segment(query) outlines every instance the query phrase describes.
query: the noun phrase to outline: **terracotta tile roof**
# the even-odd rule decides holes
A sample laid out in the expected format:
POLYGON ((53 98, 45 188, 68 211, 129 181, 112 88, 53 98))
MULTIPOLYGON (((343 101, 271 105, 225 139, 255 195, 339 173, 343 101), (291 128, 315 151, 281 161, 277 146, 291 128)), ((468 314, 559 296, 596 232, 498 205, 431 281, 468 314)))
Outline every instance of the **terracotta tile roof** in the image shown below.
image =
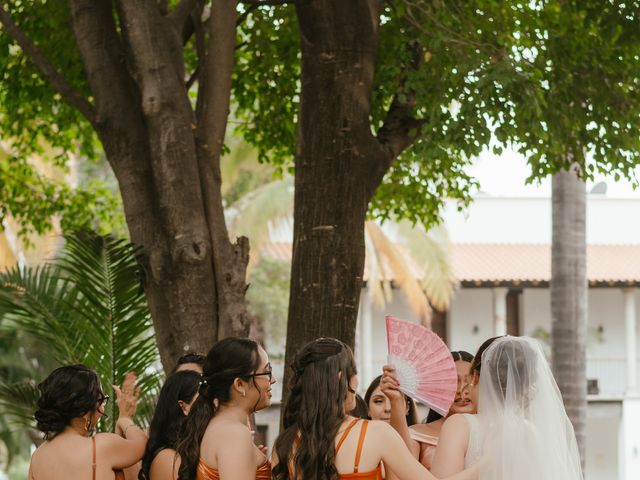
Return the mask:
MULTIPOLYGON (((453 244, 452 249, 453 272, 458 280, 464 283, 471 282, 475 283, 520 282, 547 283, 551 276, 551 245, 515 244, 453 244)), ((633 283, 640 282, 640 245, 588 245, 587 250, 587 275, 589 283, 608 284, 633 283)))
MULTIPOLYGON (((452 244, 451 249, 454 275, 464 286, 501 283, 516 284, 521 283, 546 284, 551 279, 551 245, 535 244, 452 244)), ((587 271, 588 281, 592 284, 612 285, 627 284, 640 284, 640 245, 588 245, 587 250, 587 271)), ((290 261, 292 245, 288 243, 266 243, 263 253, 270 257, 290 261)), ((365 270, 365 281, 368 274, 365 270)))

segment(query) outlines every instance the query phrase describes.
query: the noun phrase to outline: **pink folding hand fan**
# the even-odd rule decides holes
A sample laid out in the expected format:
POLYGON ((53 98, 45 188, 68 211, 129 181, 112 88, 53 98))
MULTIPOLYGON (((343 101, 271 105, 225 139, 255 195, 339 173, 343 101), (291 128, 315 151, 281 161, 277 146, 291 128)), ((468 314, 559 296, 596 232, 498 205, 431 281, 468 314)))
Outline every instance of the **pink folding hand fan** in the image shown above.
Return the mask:
POLYGON ((437 334, 420 325, 397 319, 389 315, 385 317, 386 322, 388 346, 388 363, 395 368, 401 391, 410 397, 421 401, 445 417, 455 398, 457 387, 457 373, 453 359, 447 346, 437 334))

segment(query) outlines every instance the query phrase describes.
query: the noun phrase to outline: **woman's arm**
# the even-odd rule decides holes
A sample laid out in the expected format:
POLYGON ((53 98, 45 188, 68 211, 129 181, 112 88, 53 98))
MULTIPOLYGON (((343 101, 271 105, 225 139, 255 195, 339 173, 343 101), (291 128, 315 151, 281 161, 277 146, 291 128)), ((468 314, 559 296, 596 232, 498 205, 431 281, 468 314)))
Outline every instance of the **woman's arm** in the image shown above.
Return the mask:
MULTIPOLYGON (((370 428, 373 435, 378 454, 386 466, 391 469, 400 480, 438 480, 439 477, 436 477, 417 461, 408 450, 398 433, 389 426, 383 423, 376 422, 376 424, 372 424, 370 428)), ((452 476, 446 478, 449 480, 476 480, 478 476, 479 465, 474 465, 469 468, 452 476)))
POLYGON ((119 417, 116 423, 116 434, 99 434, 96 438, 101 438, 100 443, 104 445, 107 455, 111 462, 113 468, 120 469, 129 467, 141 460, 146 446, 147 436, 145 432, 133 422, 133 418, 136 412, 140 389, 136 387, 136 375, 132 371, 125 375, 122 387, 113 386, 119 411, 119 417))
POLYGON ((430 471, 435 475, 441 477, 445 477, 460 472, 464 469, 464 464, 469 438, 469 428, 467 420, 461 415, 453 415, 446 420, 442 427, 437 447, 430 471))
POLYGON ((399 391, 399 384, 395 375, 395 370, 392 366, 385 365, 383 368, 383 375, 380 382, 380 389, 390 401, 391 405, 391 425, 400 435, 414 457, 419 460, 420 452, 420 443, 411 438, 409 427, 406 420, 406 399, 403 394, 399 391))
POLYGON ((99 441, 98 445, 101 445, 105 452, 105 458, 109 459, 113 469, 123 469, 129 467, 142 459, 146 445, 147 437, 143 430, 134 423, 132 419, 124 417, 118 418, 118 424, 125 437, 109 433, 102 433, 95 436, 99 441))

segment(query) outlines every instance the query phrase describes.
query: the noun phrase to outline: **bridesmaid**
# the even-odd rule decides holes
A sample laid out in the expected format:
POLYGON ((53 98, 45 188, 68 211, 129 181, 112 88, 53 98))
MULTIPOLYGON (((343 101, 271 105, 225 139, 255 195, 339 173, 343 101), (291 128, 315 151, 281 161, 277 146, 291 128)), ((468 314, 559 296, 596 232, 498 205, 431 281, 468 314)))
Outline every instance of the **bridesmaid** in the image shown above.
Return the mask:
POLYGON ((255 412, 271 405, 271 387, 275 382, 267 354, 256 342, 245 338, 230 337, 216 343, 208 353, 203 368, 203 379, 199 389, 199 394, 182 426, 177 446, 177 452, 181 460, 178 480, 267 480, 271 478, 271 467, 264 453, 254 445, 248 418, 255 412))
MULTIPOLYGON (((320 338, 304 346, 294 360, 290 395, 284 409, 282 432, 275 442, 273 458, 273 479, 278 480, 354 479, 363 480, 379 480, 381 476, 381 462, 385 463, 400 480, 437 480, 410 453, 397 433, 385 422, 355 418, 347 414, 355 408, 355 391, 359 385, 352 350, 338 339, 320 338)), ((479 468, 477 464, 453 477, 457 480, 477 478, 479 468)), ((391 393, 403 402, 399 390, 391 393)))

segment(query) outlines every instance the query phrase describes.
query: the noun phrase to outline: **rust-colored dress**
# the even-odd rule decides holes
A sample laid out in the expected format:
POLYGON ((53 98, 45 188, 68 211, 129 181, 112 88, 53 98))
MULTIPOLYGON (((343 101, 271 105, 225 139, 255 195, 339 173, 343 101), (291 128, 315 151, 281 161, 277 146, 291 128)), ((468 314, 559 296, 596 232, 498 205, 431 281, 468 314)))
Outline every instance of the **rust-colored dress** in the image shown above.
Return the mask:
MULTIPOLYGON (((197 470, 197 480, 219 480, 220 478, 219 474, 217 470, 206 465, 202 459, 200 459, 197 470)), ((256 480, 271 480, 271 466, 268 460, 257 469, 256 474, 256 480)))
POLYGON ((381 464, 378 465, 374 470, 367 472, 359 472, 359 463, 369 421, 360 419, 359 418, 352 421, 345 430, 336 447, 336 455, 353 427, 362 420, 362 424, 354 463, 354 469, 353 473, 345 474, 340 474, 339 477, 342 480, 352 479, 367 480, 383 480, 381 464))

